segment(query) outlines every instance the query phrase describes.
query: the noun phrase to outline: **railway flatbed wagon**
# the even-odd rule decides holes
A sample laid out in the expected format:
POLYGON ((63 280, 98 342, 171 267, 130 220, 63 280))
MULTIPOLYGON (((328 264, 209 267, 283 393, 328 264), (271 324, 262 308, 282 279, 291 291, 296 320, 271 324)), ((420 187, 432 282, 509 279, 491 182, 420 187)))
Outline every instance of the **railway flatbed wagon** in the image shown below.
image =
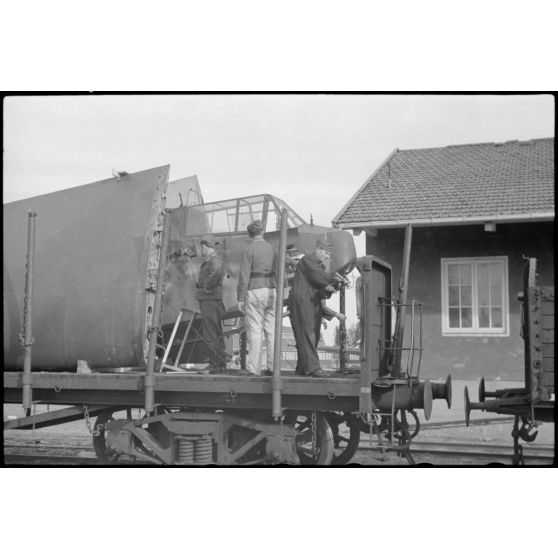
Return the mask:
MULTIPOLYGON (((207 376, 195 373, 154 373, 155 406, 152 415, 138 420, 125 420, 132 416, 132 409, 143 409, 145 397, 145 370, 117 373, 33 372, 33 398, 43 404, 70 406, 63 409, 12 421, 6 427, 32 429, 89 417, 97 417, 94 430, 94 447, 99 458, 109 462, 124 454, 165 464, 249 463, 262 461, 292 463, 296 462, 325 464, 346 462, 356 450, 360 436, 359 425, 366 426, 358 420, 360 381, 358 377, 307 378, 282 375, 281 395, 284 411, 281 423, 273 422, 271 415, 273 385, 271 377, 241 377, 242 371, 228 374, 207 376), (293 446, 288 438, 296 439, 297 455, 291 455, 293 446), (349 422, 344 435, 339 435, 339 425, 349 422), (211 445, 211 452, 200 450, 211 445)), ((4 372, 4 400, 8 403, 21 403, 23 381, 22 372, 4 372)))
MULTIPOLYGON (((252 409, 271 410, 272 378, 265 376, 258 377, 243 375, 243 371, 231 370, 229 374, 207 376, 197 373, 154 373, 155 406, 180 407, 204 407, 216 409, 252 409)), ((61 405, 84 405, 143 406, 145 394, 145 371, 130 371, 123 373, 33 372, 33 394, 42 404, 61 405)), ((332 377, 325 379, 293 376, 291 371, 282 371, 282 404, 288 408, 303 410, 340 411, 358 412, 360 381, 357 374, 346 375, 351 377, 332 377)), ((5 403, 21 403, 23 379, 23 372, 4 372, 5 403)))
MULTIPOLYGON (((207 204, 193 203, 185 192, 178 207, 167 208, 168 167, 162 167, 4 206, 5 238, 9 239, 4 271, 5 279, 4 402, 22 404, 27 416, 5 422, 4 428, 25 429, 38 428, 96 417, 92 441, 97 456, 108 464, 124 456, 159 464, 180 465, 276 463, 329 465, 347 463, 357 449, 361 432, 374 432, 382 448, 401 452, 412 463, 409 447, 420 428, 417 408, 429 419, 433 399, 440 398, 451 404, 451 377, 443 384, 420 378, 420 304, 405 302, 412 228, 407 228, 402 282, 397 300, 391 296, 391 265, 371 255, 357 260, 353 241, 347 232, 307 224, 291 209, 275 197, 264 195, 207 204), (201 365, 210 349, 199 332, 199 309, 193 295, 199 263, 199 237, 209 232, 218 239, 226 269, 223 287, 227 316, 239 318, 233 302, 246 223, 262 218, 267 238, 279 252, 273 375, 249 378, 244 369, 246 350, 241 327, 225 326, 225 336, 239 335, 241 370, 228 370, 216 375, 205 375, 201 365), (359 368, 348 370, 343 330, 340 351, 340 369, 329 378, 298 377, 281 370, 281 327, 289 279, 298 260, 324 234, 334 247, 330 269, 344 276, 356 266, 360 274, 358 297, 361 335, 359 368), (36 403, 62 406, 58 409, 35 415, 33 410, 36 403), (34 261, 34 213, 42 231, 34 261), (21 224, 29 207, 28 235, 21 224), (410 322, 410 330, 404 335, 405 322, 410 322), (28 242, 25 268, 25 235, 28 242)), ((340 285, 340 312, 344 312, 344 285, 340 285)))
MULTIPOLYGON (((93 444, 99 458, 107 462, 117 459, 119 455, 135 456, 139 459, 168 464, 222 464, 266 462, 273 463, 346 464, 357 449, 361 432, 370 432, 370 423, 360 411, 361 381, 359 372, 339 373, 326 379, 293 376, 291 371, 281 371, 281 393, 282 419, 278 422, 272 420, 273 377, 244 377, 244 371, 231 371, 227 374, 206 376, 195 371, 184 373, 154 373, 154 412, 132 420, 132 409, 144 409, 145 393, 145 370, 123 372, 33 372, 33 399, 42 404, 65 406, 60 409, 9 421, 4 428, 29 429, 55 425, 83 418, 96 418, 93 434, 93 444), (202 459, 196 447, 211 447, 202 459)), ((423 408, 425 416, 429 419, 433 398, 448 398, 448 384, 432 384, 427 381, 422 387, 415 385, 411 398, 403 381, 399 394, 386 387, 376 388, 375 396, 387 417, 393 403, 396 409, 407 408, 418 421, 415 408, 423 408)), ((20 403, 22 398, 23 372, 5 371, 4 376, 4 402, 20 403)), ((400 425, 396 419, 396 430, 400 433, 400 425)), ((419 424, 413 424, 416 433, 419 424)), ((392 427, 386 423, 382 428, 392 427)))

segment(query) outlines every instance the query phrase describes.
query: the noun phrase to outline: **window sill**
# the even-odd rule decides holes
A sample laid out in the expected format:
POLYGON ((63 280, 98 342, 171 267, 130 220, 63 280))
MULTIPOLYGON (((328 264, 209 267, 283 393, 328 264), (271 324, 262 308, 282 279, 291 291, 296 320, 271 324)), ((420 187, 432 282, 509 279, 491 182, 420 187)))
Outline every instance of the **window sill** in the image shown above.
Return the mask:
POLYGON ((442 331, 442 336, 445 337, 508 337, 510 336, 509 332, 477 332, 479 331, 471 332, 454 332, 442 331))

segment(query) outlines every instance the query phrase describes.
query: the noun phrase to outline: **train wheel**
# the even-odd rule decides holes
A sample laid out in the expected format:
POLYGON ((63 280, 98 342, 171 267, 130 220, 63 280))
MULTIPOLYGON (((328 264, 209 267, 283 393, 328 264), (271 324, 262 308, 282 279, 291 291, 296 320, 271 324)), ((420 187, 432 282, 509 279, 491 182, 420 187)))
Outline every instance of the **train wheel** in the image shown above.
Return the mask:
POLYGON ((114 463, 118 460, 118 456, 106 448, 105 442, 106 440, 106 436, 105 425, 112 420, 114 420, 114 416, 115 410, 108 409, 99 414, 95 422, 93 438, 93 448, 98 459, 104 463, 114 463))
POLYGON ((325 416, 329 423, 333 434, 334 450, 334 455, 332 461, 332 465, 345 465, 352 459, 358 448, 360 440, 360 430, 355 422, 351 420, 345 420, 341 413, 328 412, 325 416))
POLYGON ((334 446, 332 430, 329 423, 322 413, 318 412, 295 412, 287 416, 285 423, 292 425, 299 433, 296 439, 296 451, 302 465, 331 465, 333 458, 334 446))

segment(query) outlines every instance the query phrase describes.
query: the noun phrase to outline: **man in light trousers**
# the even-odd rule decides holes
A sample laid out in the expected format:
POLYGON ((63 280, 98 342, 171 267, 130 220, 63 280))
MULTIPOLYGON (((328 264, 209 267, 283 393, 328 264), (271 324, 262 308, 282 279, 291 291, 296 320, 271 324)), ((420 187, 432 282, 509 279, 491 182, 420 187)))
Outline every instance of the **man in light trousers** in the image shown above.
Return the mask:
POLYGON ((247 370, 250 374, 258 376, 262 374, 262 329, 265 338, 266 358, 266 367, 263 373, 270 376, 273 366, 276 284, 275 275, 277 263, 277 254, 273 247, 263 239, 263 225, 260 220, 256 220, 246 227, 251 241, 246 246, 243 251, 237 290, 239 310, 244 313, 248 344, 247 370))

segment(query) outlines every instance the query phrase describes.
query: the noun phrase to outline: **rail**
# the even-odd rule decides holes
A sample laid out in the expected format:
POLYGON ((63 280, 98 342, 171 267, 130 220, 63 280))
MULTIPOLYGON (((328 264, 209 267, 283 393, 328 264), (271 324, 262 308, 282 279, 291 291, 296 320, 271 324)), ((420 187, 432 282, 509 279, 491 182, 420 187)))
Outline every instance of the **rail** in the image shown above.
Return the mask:
MULTIPOLYGON (((495 463, 512 465, 513 447, 502 444, 489 444, 442 442, 413 442, 412 453, 417 457, 416 464, 427 463, 437 465, 458 464, 467 464, 486 465, 495 463)), ((39 466, 43 465, 70 466, 103 466, 104 464, 96 458, 91 446, 54 444, 37 446, 30 443, 11 442, 4 445, 4 464, 9 465, 22 465, 39 466)), ((547 465, 553 463, 555 453, 553 445, 541 444, 531 444, 524 448, 524 457, 527 465, 547 465)), ((384 461, 390 458, 383 454, 380 447, 370 447, 368 440, 362 440, 351 463, 363 465, 383 465, 376 460, 384 461)), ((124 457, 111 465, 119 466, 153 466, 150 462, 124 457)), ((408 465, 402 458, 395 464, 408 465)), ((390 459, 398 459, 393 454, 390 459)))

